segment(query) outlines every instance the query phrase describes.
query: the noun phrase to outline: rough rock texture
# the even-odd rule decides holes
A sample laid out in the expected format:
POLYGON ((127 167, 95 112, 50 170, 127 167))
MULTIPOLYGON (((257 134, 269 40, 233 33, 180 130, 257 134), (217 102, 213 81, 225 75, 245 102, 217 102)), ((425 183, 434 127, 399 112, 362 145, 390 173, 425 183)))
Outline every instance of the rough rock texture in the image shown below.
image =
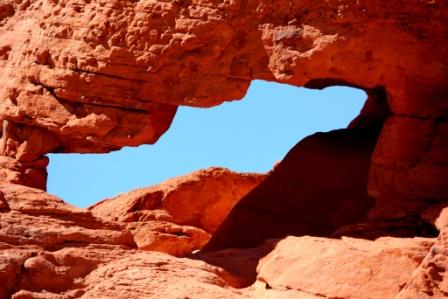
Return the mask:
POLYGON ((414 272, 411 278, 401 292, 397 295, 397 299, 405 299, 419 297, 444 298, 448 298, 448 271, 447 267, 448 263, 448 208, 445 208, 438 218, 436 222, 440 232, 439 236, 426 257, 420 265, 414 272))
POLYGON ((168 298, 177 298, 175 294, 200 293, 202 289, 226 298, 233 298, 234 294, 239 294, 239 290, 227 290, 229 275, 213 266, 190 260, 178 260, 172 256, 184 256, 203 247, 211 236, 200 227, 213 229, 230 210, 236 201, 263 179, 264 175, 250 174, 236 174, 226 169, 213 168, 168 181, 149 189, 138 190, 109 201, 117 207, 117 202, 121 204, 122 210, 117 209, 115 218, 107 208, 107 200, 91 209, 95 212, 70 206, 59 199, 40 190, 13 184, 0 184, 0 277, 4 283, 0 286, 0 298, 6 298, 14 293, 13 298, 77 298, 85 293, 84 298, 134 298, 153 294, 153 298, 160 298, 166 290, 168 298), (152 193, 166 192, 166 201, 160 202, 156 212, 166 216, 162 220, 149 217, 123 217, 133 207, 132 213, 150 211, 149 200, 152 193), (192 219, 196 210, 185 211, 181 218, 176 218, 176 207, 185 205, 187 198, 189 204, 216 213, 216 219, 203 214, 203 221, 197 221, 198 227, 185 225, 183 219, 192 219), (140 273, 144 279, 140 280, 128 273, 140 273), (180 290, 166 287, 174 282, 180 290), (185 276, 191 276, 191 282, 184 280, 185 276), (148 289, 148 293, 143 293, 140 288, 148 289), (159 254, 154 251, 167 253, 171 255, 159 254), (197 281, 202 276, 203 283, 197 281), (176 284, 175 276, 180 280, 176 284), (105 282, 105 275, 109 282, 105 282))
POLYGON ((205 170, 200 170, 184 176, 171 179, 162 184, 147 188, 139 189, 100 202, 89 208, 95 216, 113 221, 117 220, 124 222, 138 221, 161 220, 167 221, 181 225, 188 225, 198 227, 213 234, 232 208, 240 199, 265 179, 266 175, 260 174, 249 174, 236 173, 224 168, 210 168, 205 170))
POLYGON ((242 199, 231 212, 207 246, 209 250, 233 247, 252 247, 260 245, 267 239, 283 237, 287 235, 330 235, 337 227, 357 221, 374 205, 374 200, 367 195, 367 179, 371 156, 376 138, 363 130, 354 129, 333 131, 328 133, 318 133, 306 138, 297 144, 275 168, 265 180, 242 199))
POLYGON ((0 279, 0 297, 27 298, 162 298, 367 298, 377 295, 382 298, 447 297, 447 247, 446 208, 448 204, 448 3, 444 0, 324 0, 246 0, 0 0, 0 117, 2 128, 0 143, 0 279), (370 97, 361 113, 345 130, 315 135, 298 144, 268 178, 240 201, 220 228, 216 228, 239 198, 261 180, 262 176, 240 176, 216 170, 197 173, 162 186, 136 191, 101 203, 89 210, 75 208, 45 193, 47 154, 51 152, 99 153, 156 141, 169 127, 179 105, 207 107, 242 98, 254 78, 314 88, 345 84, 365 90, 370 97), (207 252, 184 259, 145 250, 157 250, 181 256, 201 247, 216 230, 207 252), (282 238, 289 233, 300 236, 264 243, 268 238, 282 238), (370 289, 360 294, 360 284, 370 289), (390 234, 400 238, 377 238, 390 234), (262 247, 242 249, 227 248, 257 246, 262 247), (434 237, 438 239, 412 238, 416 236, 434 237))
MULTIPOLYGON (((250 0, 145 1, 113 0, 107 2, 72 0, 51 1, 3 0, 0 9, 0 116, 14 131, 4 130, 5 147, 1 155, 15 158, 17 163, 34 161, 47 152, 103 152, 129 145, 152 143, 167 129, 178 105, 186 105, 206 107, 243 97, 252 79, 273 80, 294 85, 318 88, 336 84, 355 86, 370 91, 379 87, 384 88, 393 116, 384 129, 374 156, 369 189, 377 197, 387 200, 391 197, 419 197, 429 191, 438 198, 447 199, 447 190, 441 186, 447 176, 444 157, 436 153, 446 148, 447 74, 448 57, 445 53, 448 31, 446 24, 448 10, 446 1, 331 0, 322 2, 281 0, 276 1, 250 0), (38 131, 36 138, 42 142, 29 142, 25 135, 30 131, 38 131), (391 183, 390 177, 396 177, 397 183, 391 183), (420 180, 422 175, 432 179, 420 180)), ((29 166, 30 171, 37 172, 42 168, 29 166)))
POLYGON ((411 274, 425 257, 433 241, 421 239, 380 238, 374 241, 369 241, 360 239, 344 238, 338 240, 326 238, 306 237, 297 238, 289 237, 279 242, 273 251, 261 260, 257 269, 258 275, 257 279, 273 289, 280 290, 294 289, 299 290, 304 290, 308 293, 319 294, 323 297, 338 298, 393 298, 407 282, 411 274))
MULTIPOLYGON (((165 248, 147 248, 138 246, 139 238, 128 224, 120 221, 111 222, 94 217, 89 210, 75 208, 42 191, 17 185, 2 184, 0 188, 1 193, 0 212, 0 298, 28 299, 33 298, 58 299, 81 298, 303 298, 414 298, 444 298, 446 294, 446 232, 438 238, 400 238, 384 237, 373 240, 350 238, 320 238, 307 236, 270 240, 258 247, 245 249, 229 249, 191 254, 181 258, 166 254, 172 250, 169 239, 165 248)), ((162 225, 156 220, 140 223, 148 225, 146 236, 151 236, 150 228, 162 225)), ((173 234, 179 238, 175 243, 181 248, 190 242, 183 235, 173 234)), ((442 214, 437 222, 443 229, 447 227, 446 214, 442 214)), ((178 180, 185 182, 185 177, 178 180)))
MULTIPOLYGON (((252 79, 271 80, 292 85, 319 88, 339 84, 358 87, 388 105, 386 113, 376 105, 366 107, 353 126, 383 125, 369 165, 368 194, 376 199, 376 208, 369 212, 369 221, 381 223, 385 219, 412 219, 423 210, 433 209, 434 204, 445 205, 448 200, 447 136, 448 56, 444 53, 448 42, 448 5, 445 1, 331 0, 322 2, 281 0, 275 1, 254 0, 134 1, 89 1, 73 0, 47 1, 3 0, 0 9, 0 118, 4 121, 0 153, 2 157, 0 180, 45 189, 46 159, 43 155, 49 152, 105 152, 123 147, 155 142, 169 126, 178 105, 207 107, 243 97, 252 79)), ((283 205, 278 201, 267 209, 278 209, 283 205)))

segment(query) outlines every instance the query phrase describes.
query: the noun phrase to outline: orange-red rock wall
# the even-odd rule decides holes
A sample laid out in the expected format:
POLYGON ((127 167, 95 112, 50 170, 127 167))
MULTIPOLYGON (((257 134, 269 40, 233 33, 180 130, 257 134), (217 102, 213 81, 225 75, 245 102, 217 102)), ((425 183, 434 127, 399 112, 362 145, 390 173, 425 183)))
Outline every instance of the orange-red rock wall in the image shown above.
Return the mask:
MULTIPOLYGON (((253 219, 285 214, 291 202, 296 209, 295 194, 307 188, 282 190, 283 182, 304 176, 315 189, 324 188, 329 194, 311 194, 301 216, 293 222, 294 232, 281 229, 280 233, 353 235, 371 238, 393 230, 399 236, 433 236, 438 230, 443 231, 437 241, 413 241, 405 248, 421 248, 406 264, 406 275, 400 278, 400 286, 392 285, 387 294, 419 294, 447 296, 444 252, 446 248, 446 226, 437 224, 440 212, 448 203, 448 55, 448 3, 443 0, 330 0, 326 1, 294 0, 175 0, 171 1, 91 0, 5 0, 0 2, 0 117, 2 125, 0 148, 0 181, 45 189, 46 179, 47 153, 103 153, 129 146, 154 143, 169 127, 179 105, 207 107, 242 98, 252 80, 260 79, 313 88, 322 88, 333 85, 345 85, 364 89, 370 96, 360 116, 345 131, 314 136, 299 144, 265 181, 242 199, 215 235, 215 240, 222 239, 215 248, 228 247, 242 215, 262 213, 253 219), (321 166, 328 178, 321 181, 295 169, 293 163, 313 157, 314 150, 306 150, 307 156, 291 159, 309 142, 319 145, 338 135, 334 142, 322 149, 333 149, 323 156, 330 161, 321 166), (358 147, 353 143, 338 144, 359 129, 366 143, 358 147), (276 187, 286 195, 273 199, 269 195, 259 205, 246 203, 274 192, 276 187), (329 198, 327 206, 320 206, 325 197, 329 198), (330 190, 340 190, 332 199, 330 190), (431 245, 431 253, 422 258, 431 245)), ((208 237, 207 231, 162 223, 132 227, 135 237, 121 223, 118 227, 98 222, 91 212, 49 210, 50 218, 58 215, 52 233, 46 235, 47 219, 33 216, 43 212, 31 208, 13 207, 11 194, 38 191, 14 191, 16 187, 5 187, 5 199, 0 202, 4 223, 9 223, 2 235, 6 257, 19 244, 24 245, 22 254, 5 264, 6 295, 18 290, 17 298, 28 298, 28 293, 49 289, 36 273, 44 269, 48 276, 85 277, 92 269, 74 270, 75 274, 63 274, 68 262, 33 246, 49 247, 47 243, 82 242, 94 247, 121 246, 119 250, 135 250, 135 238, 146 248, 158 248, 159 235, 171 231, 166 244, 187 235, 196 240, 179 249, 189 250, 203 244, 208 237), (64 230, 73 217, 80 217, 87 223, 74 231, 64 230), (25 232, 36 223, 43 224, 38 232, 25 232), (27 270, 24 281, 17 280, 23 268, 27 270), (37 252, 45 257, 33 257, 37 252)), ((112 289, 94 283, 110 276, 112 286, 127 276, 126 263, 152 269, 140 252, 124 257, 123 263, 109 260, 101 248, 100 258, 88 257, 89 265, 103 264, 80 288, 63 279, 50 292, 58 292, 68 285, 94 297, 112 289)), ((269 297, 287 289, 289 281, 261 274, 255 291, 269 297)), ((236 293, 214 288, 226 285, 221 276, 205 275, 201 265, 195 265, 202 282, 213 281, 210 292, 217 296, 236 298, 236 293)), ((136 212, 128 217, 159 217, 163 223, 168 215, 136 212)), ((295 281, 291 297, 303 297, 302 281, 295 281)), ((394 241, 364 241, 397 251, 394 241)), ((277 233, 257 236, 255 228, 248 231, 256 240, 251 246, 268 237, 278 237, 277 233)), ((351 241, 335 241, 335 247, 344 252, 351 241)), ((297 248, 309 248, 308 239, 299 238, 297 248)), ((339 293, 325 292, 328 296, 349 296, 343 289, 339 293)), ((170 260, 179 269, 187 269, 183 262, 170 260)), ((379 254, 378 259, 391 263, 390 257, 379 254)), ((269 272, 277 271, 267 260, 269 272)), ((36 196, 27 193, 25 203, 36 196)), ((66 296, 79 297, 83 294, 75 292, 66 296)), ((356 243, 362 252, 365 245, 356 243)))
POLYGON ((44 188, 45 177, 43 162, 36 163, 43 154, 50 152, 105 152, 125 146, 152 143, 168 128, 178 104, 205 107, 243 97, 252 79, 264 79, 301 86, 320 87, 336 84, 350 85, 365 89, 384 88, 393 114, 386 123, 374 153, 368 192, 378 198, 401 197, 412 198, 426 196, 446 200, 447 193, 444 183, 447 175, 445 154, 446 150, 447 78, 447 4, 443 1, 364 1, 360 0, 330 1, 212 1, 88 1, 71 0, 55 1, 6 1, 1 3, 0 28, 0 116, 4 121, 2 154, 6 157, 4 179, 44 188))

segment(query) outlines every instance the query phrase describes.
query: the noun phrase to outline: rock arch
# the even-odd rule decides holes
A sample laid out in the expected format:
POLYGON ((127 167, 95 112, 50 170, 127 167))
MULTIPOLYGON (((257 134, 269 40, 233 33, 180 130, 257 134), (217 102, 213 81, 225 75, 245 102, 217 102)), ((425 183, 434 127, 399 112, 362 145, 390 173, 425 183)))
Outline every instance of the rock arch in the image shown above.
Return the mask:
POLYGON ((447 5, 442 1, 343 1, 328 1, 316 3, 311 1, 217 0, 191 1, 111 1, 107 2, 70 0, 52 1, 41 0, 32 2, 5 0, 1 7, 0 116, 3 121, 3 134, 1 146, 3 180, 45 189, 46 163, 45 154, 49 152, 105 152, 125 146, 156 142, 159 136, 168 129, 178 105, 207 107, 243 97, 251 80, 260 79, 318 88, 341 83, 359 87, 367 91, 381 89, 387 97, 391 113, 386 119, 372 157, 368 182, 369 194, 375 197, 379 206, 396 206, 399 211, 410 209, 405 214, 422 208, 428 201, 443 202, 448 200, 446 154, 447 120, 447 58, 445 54, 447 5), (405 199, 407 208, 400 207, 405 199))
MULTIPOLYGON (((242 98, 252 80, 257 79, 318 88, 341 83, 376 92, 376 97, 387 94, 388 114, 367 105, 363 115, 343 135, 363 125, 383 124, 372 153, 363 169, 368 193, 377 202, 367 215, 369 221, 361 226, 344 227, 350 233, 365 232, 366 225, 374 224, 374 229, 388 228, 392 220, 402 221, 405 227, 419 221, 432 223, 448 200, 448 88, 448 26, 448 3, 443 0, 424 1, 420 0, 335 0, 321 1, 299 0, 175 0, 171 1, 127 0, 5 0, 0 3, 0 117, 3 125, 0 146, 0 180, 45 189, 47 160, 44 154, 52 152, 106 152, 123 147, 155 142, 168 128, 179 105, 207 107, 242 98)), ((86 211, 74 211, 61 201, 36 190, 15 185, 4 187, 9 193, 0 200, 0 207, 12 220, 22 210, 30 222, 18 223, 15 232, 26 231, 26 224, 42 220, 32 215, 45 213, 58 219, 56 246, 78 241, 136 248, 131 233, 111 224, 105 225, 86 211), (70 214, 85 225, 76 233, 59 233, 66 227, 65 216, 70 214), (37 211, 33 205, 46 200, 50 202, 46 209, 37 211), (22 205, 18 193, 34 200, 22 205), (94 229, 107 226, 111 231, 94 229)), ((50 289, 58 294, 74 282, 64 280, 55 288, 32 274, 43 264, 50 278, 65 267, 48 267, 48 261, 64 260, 64 252, 46 253, 40 248, 41 256, 33 257, 37 253, 27 248, 21 257, 8 262, 6 269, 12 273, 0 293, 9 296, 14 291, 28 297, 28 292, 50 289), (15 278, 24 267, 32 279, 16 284, 15 278)), ((389 287, 387 293, 396 295, 404 285, 400 298, 417 293, 446 296, 446 222, 437 224, 442 233, 428 255, 412 275, 404 278, 402 285, 389 287)), ((20 244, 41 244, 49 235, 24 236, 20 234, 8 239, 20 244)), ((138 263, 152 254, 141 253, 127 256, 125 263, 138 263)), ((94 282, 103 279, 108 271, 107 264, 90 278, 94 282)), ((95 283, 91 283, 86 296, 104 293, 95 289, 95 283)), ((366 213, 369 206, 361 205, 354 218, 366 213)), ((330 139, 342 133, 334 133, 314 138, 330 139)), ((225 239, 216 248, 229 246, 225 239)), ((423 251, 433 245, 425 243, 423 251)))

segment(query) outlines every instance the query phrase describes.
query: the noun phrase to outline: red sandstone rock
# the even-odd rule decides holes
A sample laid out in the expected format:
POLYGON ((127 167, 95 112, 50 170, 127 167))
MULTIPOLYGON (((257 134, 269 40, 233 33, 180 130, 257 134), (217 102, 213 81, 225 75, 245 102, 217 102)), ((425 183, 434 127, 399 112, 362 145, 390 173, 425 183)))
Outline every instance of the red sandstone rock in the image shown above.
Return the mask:
POLYGON ((266 176, 261 174, 239 174, 223 168, 210 168, 169 180, 159 185, 132 191, 100 202, 91 207, 90 210, 94 216, 113 222, 126 222, 134 237, 135 242, 140 249, 166 252, 176 256, 183 256, 201 248, 210 240, 210 234, 215 231, 239 199, 261 182, 266 176))
POLYGON ((304 139, 295 146, 264 181, 239 201, 213 237, 206 248, 212 250, 234 247, 251 247, 260 245, 266 240, 272 238, 279 238, 289 235, 329 235, 340 226, 357 221, 364 216, 374 203, 373 199, 367 195, 367 179, 371 155, 375 141, 375 136, 363 130, 340 130, 327 133, 319 133, 304 139))
POLYGON ((184 256, 201 249, 210 240, 210 235, 201 229, 196 227, 177 225, 169 222, 155 221, 148 221, 150 222, 138 223, 132 223, 127 226, 132 232, 135 242, 138 248, 143 250, 164 252, 176 256, 184 256))
MULTIPOLYGON (((130 223, 110 222, 96 218, 88 210, 76 208, 65 203, 61 200, 42 191, 17 185, 8 185, 2 184, 0 188, 2 203, 0 214, 0 277, 3 282, 0 288, 0 298, 81 298, 134 298, 144 296, 175 298, 182 295, 195 297, 202 296, 204 292, 214 298, 232 298, 243 297, 240 290, 230 288, 226 281, 230 276, 221 269, 202 262, 189 259, 179 259, 163 254, 158 254, 153 251, 162 251, 177 255, 185 255, 196 249, 200 249, 210 236, 197 227, 180 226, 172 223, 157 221, 146 221, 130 223)), ((236 177, 238 175, 225 170, 215 169, 204 173, 216 179, 213 175, 236 177)), ((258 180, 257 176, 242 175, 241 180, 258 180)), ((188 179, 184 177, 177 181, 187 184, 188 179)), ((190 177, 195 185, 193 178, 198 178, 198 174, 194 174, 190 177)))
POLYGON ((20 162, 13 158, 5 156, 0 156, 0 181, 26 185, 27 186, 44 190, 46 189, 47 177, 47 173, 46 168, 48 164, 48 157, 43 157, 35 161, 29 162, 20 162))
POLYGON ((213 234, 232 208, 243 196, 264 180, 266 176, 261 174, 244 174, 236 173, 224 168, 209 168, 209 169, 197 171, 187 175, 171 179, 157 186, 135 190, 100 202, 89 208, 95 216, 113 221, 117 220, 127 222, 158 220, 163 220, 182 225, 188 225, 200 228, 213 234))
MULTIPOLYGON (((0 117, 2 125, 0 148, 0 181, 45 189, 47 159, 43 156, 50 152, 104 152, 155 141, 167 130, 179 105, 207 107, 243 97, 252 79, 261 79, 314 88, 343 84, 365 89, 370 99, 350 129, 363 129, 368 144, 347 143, 326 133, 327 143, 310 146, 295 159, 293 150, 260 187, 240 202, 208 248, 258 245, 267 238, 291 234, 349 234, 372 238, 379 234, 424 234, 428 226, 434 236, 436 226, 442 232, 428 253, 429 240, 381 238, 375 241, 308 237, 284 239, 261 263, 256 274, 256 263, 269 247, 201 253, 201 258, 219 266, 137 249, 155 249, 183 255, 203 244, 206 232, 213 232, 237 199, 262 178, 224 179, 224 184, 211 178, 209 186, 191 176, 192 184, 175 180, 174 186, 137 191, 102 203, 90 211, 72 207, 42 191, 9 184, 0 185, 0 298, 135 298, 139 297, 160 298, 318 298, 323 296, 348 298, 391 297, 404 298, 447 297, 446 216, 439 214, 448 204, 448 132, 447 127, 448 45, 448 4, 443 0, 417 0, 241 1, 237 0, 160 1, 0 0, 0 117), (211 189, 221 198, 216 201, 201 193, 211 189), (190 199, 199 194, 200 201, 190 209, 190 199), (256 281, 243 291, 232 288, 256 281), (376 202, 374 210, 367 194, 366 189, 376 202), (239 194, 228 197, 229 186, 239 194), (370 291, 360 292, 360 283, 370 291), (381 128, 379 139, 373 134, 381 128), (297 185, 298 178, 307 184, 297 185)), ((319 137, 313 136, 298 147, 319 137)))
POLYGON ((448 209, 445 209, 437 221, 438 226, 441 232, 439 236, 418 268, 414 272, 412 276, 405 286, 401 291, 396 298, 398 299, 423 298, 448 298, 448 232, 448 209))
POLYGON ((140 222, 136 223, 110 222, 94 217, 89 210, 72 207, 59 199, 40 190, 12 184, 1 184, 0 189, 1 198, 0 219, 0 277, 4 283, 0 288, 0 298, 5 298, 17 292, 16 298, 62 298, 56 293, 67 293, 65 298, 78 298, 85 291, 72 292, 73 289, 83 288, 82 280, 101 264, 136 253, 136 249, 167 252, 174 255, 185 255, 202 247, 209 240, 209 235, 199 228, 179 225, 160 221, 140 222))
POLYGON ((448 197, 447 183, 448 179, 447 157, 448 149, 448 121, 442 117, 436 121, 403 116, 393 116, 386 121, 373 156, 369 183, 369 193, 377 199, 377 205, 376 210, 371 212, 372 218, 379 217, 402 217, 411 212, 422 211, 435 204, 446 205, 448 197))
POLYGON ((114 298, 118 294, 120 298, 226 298, 249 298, 249 296, 243 296, 241 291, 230 288, 226 282, 221 276, 222 270, 202 262, 188 259, 178 259, 162 254, 150 252, 140 252, 123 258, 119 258, 98 268, 89 275, 85 280, 86 287, 85 292, 81 298, 114 298))
MULTIPOLYGON (((322 2, 300 1, 208 1, 184 2, 112 1, 107 5, 97 0, 86 3, 78 0, 50 1, 18 1, 4 0, 0 10, 0 118, 4 121, 0 154, 6 157, 0 172, 1 180, 45 189, 45 153, 52 152, 106 152, 123 146, 154 142, 169 126, 178 105, 207 107, 243 97, 252 79, 264 79, 300 86, 319 88, 337 84, 356 86, 389 105, 390 116, 367 105, 358 124, 386 121, 373 155, 368 182, 369 194, 376 199, 377 207, 368 214, 371 222, 388 218, 401 219, 432 208, 433 203, 446 204, 448 197, 445 186, 448 179, 446 114, 448 110, 446 96, 448 58, 445 54, 448 10, 444 1, 368 1, 334 0, 322 2)), ((288 202, 281 197, 279 202, 263 207, 269 213, 277 207, 287 208, 288 202)), ((316 227, 324 227, 325 223, 319 222, 316 227)))
POLYGON ((265 289, 273 289, 278 291, 289 290, 299 291, 325 298, 394 298, 408 281, 413 272, 423 260, 434 240, 420 238, 408 239, 390 238, 386 237, 372 241, 350 238, 334 239, 310 237, 306 236, 298 238, 290 237, 282 240, 276 245, 274 250, 261 260, 257 270, 258 274, 257 280, 265 284, 265 289))
MULTIPOLYGON (((398 294, 410 299, 415 294, 443 296, 445 289, 445 265, 444 232, 439 239, 409 238, 381 238, 374 241, 351 238, 336 239, 311 237, 290 237, 283 240, 271 240, 258 248, 236 249, 203 252, 183 258, 178 258, 151 250, 165 251, 176 255, 185 255, 203 244, 196 242, 209 237, 198 228, 177 225, 157 220, 148 220, 137 222, 125 222, 95 218, 89 210, 72 207, 61 200, 42 191, 17 185, 4 185, 0 186, 3 202, 0 212, 0 277, 3 283, 0 287, 0 298, 52 298, 56 299, 81 298, 254 298, 318 298, 322 296, 348 298, 391 298, 398 294)), ((441 229, 447 225, 445 212, 436 221, 441 229)), ((198 173, 189 176, 195 185, 198 173)), ((177 180, 186 183, 188 176, 177 180)), ((230 175, 227 171, 219 171, 221 175, 230 175)), ((242 180, 248 179, 243 175, 242 180)))
MULTIPOLYGON (((5 142, 15 144, 15 148, 1 154, 20 159, 23 149, 26 157, 40 156, 48 152, 102 152, 117 149, 123 146, 154 142, 169 126, 178 105, 207 107, 243 97, 252 79, 262 79, 316 88, 339 84, 359 87, 369 92, 381 87, 395 117, 420 119, 433 126, 442 121, 448 110, 446 96, 448 58, 445 54, 448 10, 444 0, 356 1, 349 0, 313 1, 274 1, 252 0, 247 2, 204 0, 191 2, 135 1, 112 0, 108 6, 97 0, 86 3, 79 0, 50 1, 38 0, 33 2, 4 0, 0 10, 0 117, 15 127, 21 127, 25 130, 43 130, 40 139, 46 142, 33 145, 13 132, 4 135, 5 142)), ((428 173, 434 178, 447 178, 446 166, 432 171, 429 164, 421 162, 414 171, 407 173, 391 165, 374 163, 371 192, 387 200, 389 187, 387 182, 375 183, 383 176, 391 177, 398 176, 403 187, 397 188, 398 195, 431 192, 446 199, 446 195, 435 181, 421 179, 428 173), (420 181, 415 188, 406 187, 420 181)), ((408 131, 401 125, 394 126, 395 142, 381 146, 388 149, 388 159, 396 160, 423 161, 422 152, 411 150, 405 158, 393 149, 399 144, 408 148, 424 146, 425 130, 408 131), (406 144, 412 140, 422 140, 422 145, 406 144)), ((33 178, 20 178, 20 183, 30 185, 33 178)), ((426 155, 435 156, 439 150, 432 147, 426 155)), ((377 152, 375 160, 385 161, 377 152)), ((446 132, 441 132, 441 139, 446 141, 446 132)))
MULTIPOLYGON (((244 4, 240 1, 222 2, 211 0, 203 0, 190 3, 178 2, 155 2, 111 1, 108 7, 99 1, 66 0, 62 2, 46 2, 42 0, 33 2, 5 0, 3 6, 1 33, 2 62, 1 71, 4 84, 4 116, 22 122, 17 116, 20 112, 31 113, 44 119, 29 119, 29 124, 48 128, 58 135, 68 134, 76 140, 82 137, 70 135, 71 124, 66 123, 64 116, 68 112, 57 109, 58 102, 71 107, 70 103, 79 103, 78 107, 101 107, 115 109, 126 115, 126 108, 157 113, 166 106, 152 103, 181 104, 207 106, 242 97, 252 79, 268 79, 298 85, 320 86, 342 82, 370 89, 382 85, 392 95, 390 99, 394 113, 427 116, 442 115, 440 108, 448 108, 438 90, 442 90, 446 81, 445 28, 446 4, 442 1, 425 2, 421 1, 352 1, 300 2, 252 0, 244 4), (427 105, 422 96, 432 96, 436 105, 427 105), (26 98, 35 98, 36 108, 27 105, 26 98), (50 113, 50 101, 57 105, 50 113), (45 125, 44 118, 52 122, 45 125)), ((78 116, 78 120, 85 119, 85 124, 73 124, 74 130, 86 134, 94 119, 105 124, 111 123, 104 108, 103 113, 78 116)), ((107 134, 106 126, 93 128, 95 132, 107 134)))

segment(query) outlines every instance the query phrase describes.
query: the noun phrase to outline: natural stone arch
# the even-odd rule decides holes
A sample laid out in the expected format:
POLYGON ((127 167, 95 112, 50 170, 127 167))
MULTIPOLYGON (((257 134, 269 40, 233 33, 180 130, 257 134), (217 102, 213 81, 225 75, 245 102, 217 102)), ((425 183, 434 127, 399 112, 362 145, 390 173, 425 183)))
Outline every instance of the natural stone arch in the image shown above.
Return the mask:
POLYGON ((427 201, 445 202, 448 197, 446 186, 447 177, 446 154, 447 75, 446 36, 447 3, 440 1, 324 1, 267 1, 261 0, 239 1, 108 1, 88 1, 70 0, 52 1, 40 0, 32 2, 5 0, 1 8, 0 116, 5 121, 2 142, 2 179, 45 189, 45 154, 49 152, 106 152, 123 146, 154 142, 167 130, 178 105, 186 105, 206 107, 242 97, 252 79, 272 80, 299 86, 343 82, 368 90, 382 86, 386 92, 392 114, 386 122, 373 155, 369 179, 370 194, 387 206, 396 206, 392 214, 408 213, 422 208, 427 201), (407 199, 406 209, 400 205, 407 199))
MULTIPOLYGON (((294 0, 176 0, 172 1, 126 0, 5 0, 0 2, 0 117, 3 121, 0 180, 45 189, 46 152, 106 152, 123 146, 154 142, 168 127, 179 104, 206 107, 242 97, 251 79, 261 79, 301 86, 342 82, 367 90, 383 87, 392 113, 386 119, 372 156, 368 179, 369 193, 376 198, 376 207, 370 213, 370 220, 394 220, 414 215, 431 222, 448 200, 447 138, 448 134, 447 68, 448 4, 445 0, 330 0, 326 1, 294 0)), ((57 296, 82 297, 115 296, 131 297, 145 295, 156 289, 163 298, 173 294, 165 281, 179 283, 178 270, 193 278, 181 283, 182 294, 236 298, 244 293, 232 291, 220 269, 176 259, 158 254, 129 249, 136 248, 135 239, 122 223, 102 222, 88 211, 75 209, 39 190, 11 184, 2 184, 0 202, 4 245, 2 250, 7 256, 0 291, 2 297, 57 296), (74 242, 84 242, 76 256, 69 246, 74 242), (158 265, 174 265, 174 272, 159 271, 158 265), (130 286, 128 273, 145 275, 132 276, 139 284, 130 286), (74 286, 84 279, 84 285, 74 286)), ((314 275, 310 294, 333 297, 359 297, 369 293, 383 297, 446 297, 447 215, 437 223, 441 233, 439 239, 425 240, 409 239, 405 242, 386 240, 348 242, 326 238, 287 238, 278 248, 288 257, 303 251, 312 251, 314 275), (368 277, 353 291, 353 280, 360 267, 368 277), (323 294, 318 277, 333 283, 323 294), (315 256, 315 248, 336 253, 332 256, 315 256), (371 280, 371 269, 378 274, 373 285, 363 283, 371 280), (339 268, 340 251, 348 267, 339 268), (365 273, 364 265, 375 263, 365 273), (341 269, 352 276, 340 275, 341 269), (298 242, 305 246, 293 247, 298 242)), ((260 276, 261 295, 309 296, 310 285, 291 280, 299 272, 288 272, 280 278, 278 265, 260 276), (289 290, 291 281, 295 289, 289 290)), ((274 253, 263 268, 276 263, 277 257, 274 253)), ((286 258, 287 268, 297 271, 286 258)), ((309 260, 305 254, 301 260, 309 260)))

